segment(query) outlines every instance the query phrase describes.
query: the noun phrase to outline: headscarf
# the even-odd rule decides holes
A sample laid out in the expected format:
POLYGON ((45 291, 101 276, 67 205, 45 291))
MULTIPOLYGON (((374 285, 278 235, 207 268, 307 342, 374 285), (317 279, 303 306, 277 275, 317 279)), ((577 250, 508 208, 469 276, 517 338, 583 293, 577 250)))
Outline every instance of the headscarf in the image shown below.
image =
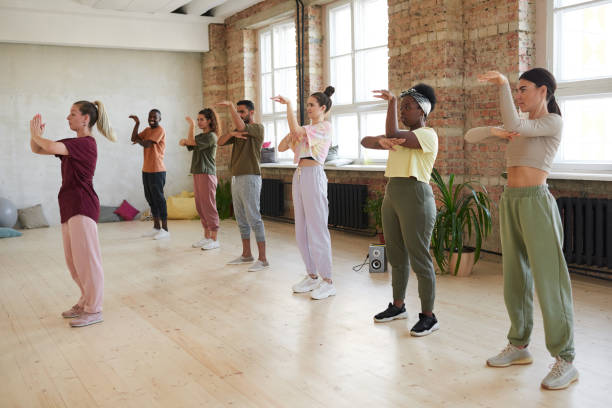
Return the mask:
POLYGON ((431 111, 431 103, 429 99, 412 87, 411 89, 401 92, 400 97, 411 96, 417 103, 423 111, 426 118, 431 111))

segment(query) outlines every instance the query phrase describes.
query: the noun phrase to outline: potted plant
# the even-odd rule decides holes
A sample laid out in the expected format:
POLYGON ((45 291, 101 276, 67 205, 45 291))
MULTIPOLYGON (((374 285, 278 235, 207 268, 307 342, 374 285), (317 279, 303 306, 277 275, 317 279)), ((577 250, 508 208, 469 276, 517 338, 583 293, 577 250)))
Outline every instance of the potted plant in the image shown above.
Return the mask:
POLYGON ((490 233, 492 224, 491 215, 491 203, 486 189, 480 182, 470 181, 455 185, 455 174, 450 174, 446 183, 434 167, 432 174, 432 178, 438 189, 436 195, 437 213, 431 240, 432 252, 441 273, 449 272, 459 276, 466 276, 470 274, 473 265, 479 260, 482 242, 490 233), (465 244, 473 237, 474 241, 474 247, 469 247, 465 244))
POLYGON ((385 243, 384 236, 382 228, 382 214, 381 210, 382 204, 384 198, 384 194, 379 191, 375 191, 372 198, 368 198, 364 207, 364 211, 368 213, 373 217, 375 224, 376 233, 378 237, 380 245, 385 243))
POLYGON ((224 180, 220 178, 217 185, 216 194, 216 204, 220 220, 226 219, 232 217, 233 213, 232 201, 231 186, 231 179, 224 180))

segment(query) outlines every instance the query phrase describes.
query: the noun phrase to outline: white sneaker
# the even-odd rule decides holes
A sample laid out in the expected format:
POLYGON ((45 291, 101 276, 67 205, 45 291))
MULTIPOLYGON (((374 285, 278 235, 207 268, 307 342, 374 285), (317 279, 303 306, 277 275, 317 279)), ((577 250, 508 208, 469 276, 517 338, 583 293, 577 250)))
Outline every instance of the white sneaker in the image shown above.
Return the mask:
POLYGON ((327 297, 336 295, 336 290, 333 284, 323 280, 318 287, 312 291, 311 296, 312 299, 319 300, 327 298, 327 297))
POLYGON ((300 282, 293 285, 292 288, 294 293, 304 293, 309 292, 317 288, 321 281, 318 277, 313 279, 308 273, 300 282))
POLYGON ((567 388, 573 382, 578 380, 579 375, 577 370, 573 364, 564 360, 559 357, 556 357, 556 361, 552 366, 551 370, 547 376, 542 380, 541 386, 546 389, 553 390, 558 390, 567 388))
POLYGON ((220 245, 218 240, 209 240, 205 245, 200 248, 203 250, 210 250, 220 248, 220 245))
POLYGON ((194 248, 201 248, 207 244, 211 241, 209 238, 204 238, 192 244, 193 249, 194 248))
POLYGON ((252 266, 248 268, 248 272, 258 272, 268 268, 269 267, 269 263, 267 261, 263 262, 259 260, 257 260, 252 266))
POLYGON ((141 235, 142 237, 146 237, 150 238, 155 236, 156 235, 160 232, 160 229, 158 229, 152 228, 150 231, 146 232, 141 235))
POLYGON ((518 365, 531 364, 533 360, 531 355, 526 347, 522 348, 517 347, 509 343, 499 354, 491 358, 487 359, 487 365, 493 367, 507 367, 511 365, 518 365))
POLYGON ((170 233, 167 231, 163 229, 161 229, 152 239, 159 240, 171 237, 170 236, 170 233))
POLYGON ((247 257, 240 256, 236 258, 228 262, 227 261, 227 265, 236 265, 248 263, 252 263, 254 260, 253 256, 247 257))

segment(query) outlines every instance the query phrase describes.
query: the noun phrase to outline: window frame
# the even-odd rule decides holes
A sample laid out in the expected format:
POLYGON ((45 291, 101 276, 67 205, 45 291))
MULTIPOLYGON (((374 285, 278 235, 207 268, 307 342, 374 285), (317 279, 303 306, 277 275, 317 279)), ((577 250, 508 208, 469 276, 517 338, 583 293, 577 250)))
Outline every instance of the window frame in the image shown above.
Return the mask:
MULTIPOLYGON (((355 56, 357 52, 380 48, 383 46, 368 47, 357 50, 355 47, 356 36, 355 29, 356 18, 355 11, 355 5, 360 0, 338 0, 326 4, 324 10, 324 32, 326 36, 325 55, 323 67, 326 82, 330 84, 332 75, 331 70, 331 64, 332 58, 337 58, 348 55, 349 53, 332 57, 331 54, 331 27, 330 18, 331 10, 341 7, 345 5, 350 5, 351 23, 351 51, 350 51, 352 70, 352 103, 348 104, 334 104, 328 116, 328 120, 333 123, 333 115, 339 115, 356 114, 358 135, 356 139, 358 156, 356 157, 340 157, 345 158, 353 159, 355 164, 385 164, 388 159, 369 159, 366 161, 363 153, 365 148, 361 147, 362 131, 362 115, 369 113, 387 112, 388 105, 386 101, 374 101, 356 102, 357 95, 356 84, 356 71, 355 56)), ((387 50, 387 59, 389 54, 388 39, 388 34, 385 46, 387 50)), ((334 131, 334 139, 333 144, 337 143, 338 135, 334 131)), ((384 127, 380 132, 384 134, 384 127)), ((387 73, 388 71, 388 58, 387 60, 387 73)), ((387 80, 387 90, 389 85, 387 80)))
MULTIPOLYGON (((293 162, 293 154, 290 158, 288 153, 284 153, 286 157, 279 157, 278 147, 284 135, 277 136, 278 134, 277 122, 280 121, 287 123, 287 117, 286 106, 273 102, 273 113, 264 113, 264 102, 263 97, 264 93, 262 89, 263 80, 262 79, 264 74, 262 65, 261 52, 261 37, 263 33, 269 32, 271 35, 271 44, 270 53, 272 93, 274 95, 277 93, 275 89, 275 71, 280 71, 289 69, 291 67, 286 67, 274 68, 274 28, 279 26, 290 25, 296 30, 295 20, 293 16, 289 17, 276 21, 257 30, 256 36, 257 46, 257 51, 256 55, 257 63, 257 74, 259 79, 257 87, 257 100, 260 108, 257 110, 258 114, 258 120, 265 126, 266 122, 272 121, 274 128, 274 135, 267 140, 272 140, 272 147, 276 150, 277 162, 293 162), (279 111, 275 111, 275 106, 278 108, 282 106, 279 111)), ((297 40, 297 36, 294 46, 295 53, 295 68, 296 74, 294 79, 296 83, 296 95, 285 95, 288 97, 297 100, 297 40)))
MULTIPOLYGON (((575 80, 557 80, 557 88, 555 95, 560 107, 563 108, 563 102, 567 100, 574 100, 604 97, 612 97, 612 75, 601 78, 590 78, 575 80)), ((610 0, 590 0, 579 4, 560 7, 555 7, 555 0, 546 0, 546 19, 545 62, 547 69, 557 77, 557 69, 560 59, 560 52, 557 48, 556 30, 557 13, 567 10, 575 10, 610 3, 610 0)), ((575 174, 583 173, 608 174, 612 175, 612 162, 596 161, 560 161, 554 160, 552 172, 575 174)))

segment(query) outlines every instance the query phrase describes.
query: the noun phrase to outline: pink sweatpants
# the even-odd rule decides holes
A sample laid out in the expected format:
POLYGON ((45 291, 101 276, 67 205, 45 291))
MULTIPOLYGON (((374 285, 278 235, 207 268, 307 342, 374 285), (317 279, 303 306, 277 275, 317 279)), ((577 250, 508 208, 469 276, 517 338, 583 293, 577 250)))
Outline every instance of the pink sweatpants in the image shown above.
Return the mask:
POLYGON ((213 231, 217 231, 219 228, 219 218, 216 203, 216 196, 217 178, 215 175, 205 174, 193 174, 194 186, 194 193, 197 211, 200 217, 203 228, 213 231))
POLYGON ((76 215, 61 225, 63 242, 66 262, 73 279, 81 289, 81 296, 78 303, 88 313, 96 313, 102 311, 104 280, 101 255, 96 222, 84 215, 76 215))

